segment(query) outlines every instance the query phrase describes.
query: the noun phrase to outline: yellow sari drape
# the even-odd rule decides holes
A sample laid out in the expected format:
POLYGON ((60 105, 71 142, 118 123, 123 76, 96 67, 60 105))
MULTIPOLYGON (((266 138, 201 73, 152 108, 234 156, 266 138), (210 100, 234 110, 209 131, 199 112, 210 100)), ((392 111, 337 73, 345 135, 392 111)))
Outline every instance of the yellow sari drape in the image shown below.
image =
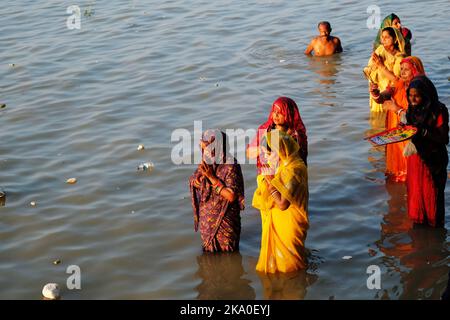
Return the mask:
MULTIPOLYGON (((393 72, 396 77, 400 77, 400 65, 402 60, 405 56, 405 54, 399 51, 395 56, 386 51, 386 50, 382 44, 375 51, 375 53, 384 59, 384 64, 389 71, 393 72)), ((374 65, 371 58, 367 67, 369 71, 371 79, 378 85, 380 92, 384 91, 389 86, 394 86, 394 83, 384 76, 374 65)), ((382 104, 376 103, 374 99, 370 96, 370 108, 371 112, 382 112, 383 108, 382 104)))
MULTIPOLYGON (((279 131, 273 131, 279 133, 279 148, 280 164, 271 183, 290 203, 288 209, 282 211, 275 204, 264 181, 264 175, 258 175, 257 180, 258 186, 254 194, 252 205, 261 211, 262 229, 261 250, 256 270, 265 273, 290 272, 306 268, 307 263, 304 245, 309 225, 307 212, 309 195, 308 186, 307 167, 298 155, 299 145, 288 135, 279 131)), ((270 137, 268 143, 270 147, 270 137)))
MULTIPOLYGON (((384 65, 387 69, 393 73, 398 79, 400 76, 400 65, 403 58, 406 57, 405 46, 405 40, 399 30, 393 28, 396 35, 395 43, 396 43, 398 47, 398 51, 396 55, 393 55, 386 50, 383 45, 379 45, 377 49, 376 47, 375 53, 383 59, 384 65)), ((388 86, 392 86, 396 85, 383 75, 374 64, 371 57, 368 63, 367 67, 365 68, 371 79, 378 85, 380 92, 384 91, 388 86)), ((370 95, 370 108, 371 112, 382 112, 383 108, 382 104, 376 103, 374 99, 370 95)))

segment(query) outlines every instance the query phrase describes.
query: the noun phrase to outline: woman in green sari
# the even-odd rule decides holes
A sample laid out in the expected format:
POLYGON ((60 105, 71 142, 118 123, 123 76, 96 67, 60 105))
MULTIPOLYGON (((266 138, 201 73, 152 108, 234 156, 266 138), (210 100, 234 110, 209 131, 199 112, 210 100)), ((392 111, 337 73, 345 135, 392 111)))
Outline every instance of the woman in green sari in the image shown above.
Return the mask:
POLYGON ((373 48, 374 52, 381 44, 381 37, 383 29, 388 28, 386 27, 391 27, 399 31, 399 32, 404 39, 405 45, 405 52, 407 56, 411 56, 411 45, 410 40, 411 42, 412 35, 411 31, 407 28, 402 26, 400 19, 396 14, 392 13, 386 17, 381 24, 379 31, 376 38, 374 42, 373 48))

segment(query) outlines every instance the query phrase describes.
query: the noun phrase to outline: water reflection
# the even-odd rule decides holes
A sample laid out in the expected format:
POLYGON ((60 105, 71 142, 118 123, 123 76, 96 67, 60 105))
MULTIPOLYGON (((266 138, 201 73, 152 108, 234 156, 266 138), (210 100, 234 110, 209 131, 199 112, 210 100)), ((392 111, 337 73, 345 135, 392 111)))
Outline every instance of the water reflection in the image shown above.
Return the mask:
POLYGON ((384 256, 382 262, 387 269, 389 274, 398 274, 400 278, 400 290, 396 287, 385 291, 384 298, 414 299, 440 299, 441 293, 445 290, 448 271, 449 273, 448 258, 449 253, 446 242, 447 230, 443 228, 433 228, 425 226, 414 225, 408 218, 406 208, 406 188, 404 184, 387 181, 386 188, 390 196, 388 203, 389 207, 388 212, 384 215, 381 227, 381 239, 375 243, 384 256))
POLYGON ((283 274, 284 273, 270 274, 266 274, 259 272, 257 272, 261 282, 264 292, 264 299, 273 300, 303 300, 307 293, 307 287, 313 284, 317 279, 317 275, 308 274, 306 270, 300 270, 300 271, 283 274))
POLYGON ((199 268, 197 274, 203 281, 195 288, 198 292, 197 299, 206 300, 246 300, 255 299, 256 295, 254 290, 250 285, 250 281, 243 278, 245 272, 242 263, 242 257, 240 253, 222 253, 218 254, 210 253, 204 253, 197 257, 199 268))
MULTIPOLYGON (((368 160, 374 168, 374 172, 385 172, 385 154, 386 146, 370 146, 368 160)), ((370 128, 364 132, 365 138, 375 134, 385 130, 386 114, 385 112, 370 112, 369 120, 370 128)), ((377 179, 373 178, 368 179, 378 181, 377 179)))
POLYGON ((307 58, 308 60, 308 68, 319 76, 314 79, 319 85, 315 87, 314 92, 321 95, 321 98, 319 104, 321 105, 334 107, 337 98, 337 94, 335 85, 338 72, 342 63, 342 59, 340 55, 335 55, 328 57, 318 57, 312 56, 307 58))

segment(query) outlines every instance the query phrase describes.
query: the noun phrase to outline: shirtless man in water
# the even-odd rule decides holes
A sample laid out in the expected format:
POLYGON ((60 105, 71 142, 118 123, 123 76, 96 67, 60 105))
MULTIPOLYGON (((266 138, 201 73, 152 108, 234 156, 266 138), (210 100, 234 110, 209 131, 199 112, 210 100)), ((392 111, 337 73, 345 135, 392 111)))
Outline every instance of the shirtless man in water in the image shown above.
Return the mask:
POLYGON ((318 25, 320 36, 315 37, 310 43, 306 49, 304 53, 308 55, 314 51, 314 56, 327 56, 342 52, 343 50, 341 44, 340 39, 336 37, 330 35, 332 30, 330 23, 326 21, 321 21, 318 25))

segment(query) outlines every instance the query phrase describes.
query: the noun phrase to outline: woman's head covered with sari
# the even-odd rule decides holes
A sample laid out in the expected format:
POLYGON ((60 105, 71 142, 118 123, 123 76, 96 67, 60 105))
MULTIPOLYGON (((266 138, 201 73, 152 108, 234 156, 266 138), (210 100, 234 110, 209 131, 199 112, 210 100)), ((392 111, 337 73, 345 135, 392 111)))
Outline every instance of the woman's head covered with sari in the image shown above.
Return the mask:
MULTIPOLYGON (((208 129, 202 135, 200 146, 202 150, 202 159, 207 165, 211 166, 216 176, 225 184, 227 188, 231 188, 237 195, 237 203, 242 211, 244 208, 244 183, 240 166, 235 158, 229 153, 229 149, 227 135, 218 129, 208 129)), ((199 207, 200 203, 206 204, 214 195, 213 187, 209 179, 205 177, 201 171, 197 168, 190 179, 191 198, 194 214, 194 228, 196 232, 199 224, 199 207)), ((227 209, 230 203, 224 201, 223 206, 221 209, 223 214, 227 209)), ((210 211, 219 210, 217 205, 210 211)))
MULTIPOLYGON (((283 115, 285 120, 285 126, 287 127, 288 133, 294 137, 300 147, 299 153, 306 165, 307 153, 307 146, 308 148, 306 129, 299 112, 298 106, 293 99, 283 96, 276 99, 273 103, 270 113, 266 122, 259 126, 256 138, 250 143, 249 147, 258 147, 265 133, 275 128, 274 117, 274 112, 283 115)), ((257 163, 258 171, 260 171, 262 165, 258 156, 257 163)))
POLYGON ((294 139, 288 134, 282 131, 278 130, 272 130, 266 134, 264 138, 267 142, 268 149, 272 152, 276 152, 279 157, 279 164, 286 163, 292 160, 295 160, 299 158, 298 151, 300 148, 294 139))
POLYGON ((391 37, 393 38, 394 42, 394 46, 400 53, 405 54, 406 54, 406 43, 400 31, 401 30, 396 29, 392 27, 387 27, 380 30, 380 37, 382 36, 383 32, 388 32, 391 37))
POLYGON ((273 117, 274 112, 280 113, 285 117, 286 125, 289 129, 296 131, 306 139, 306 129, 300 115, 298 107, 294 100, 288 97, 284 97, 282 96, 275 100, 272 105, 271 111, 268 118, 266 122, 257 129, 262 130, 272 128, 274 124, 273 117))
POLYGON ((440 102, 437 91, 434 85, 430 79, 424 75, 420 75, 412 80, 407 90, 407 96, 410 97, 410 93, 412 89, 415 89, 421 97, 421 102, 417 105, 413 105, 409 98, 409 106, 406 115, 408 123, 413 125, 419 127, 426 125, 425 121, 429 120, 429 116, 433 114, 436 118, 438 113, 442 107, 446 108, 445 105, 440 102))
POLYGON ((234 162, 228 152, 229 148, 228 140, 226 134, 218 129, 208 129, 203 132, 201 140, 202 158, 207 164, 215 165, 223 164, 227 163, 232 165, 234 162), (229 161, 232 160, 232 163, 226 162, 229 161))
MULTIPOLYGON (((398 33, 401 37, 405 43, 409 41, 411 37, 411 32, 406 28, 397 28, 395 23, 393 22, 397 22, 400 23, 400 19, 396 14, 392 13, 391 14, 384 18, 384 19, 381 24, 373 46, 373 50, 376 50, 381 44, 381 36, 384 29, 388 27, 392 27, 394 30, 398 31, 398 33), (403 34, 402 29, 404 29, 405 33, 406 34, 403 34), (409 39, 407 36, 405 39, 405 35, 409 35, 409 39)), ((405 49, 406 44, 404 46, 405 49)))
POLYGON ((412 138, 412 142, 416 148, 419 155, 422 160, 427 166, 431 174, 436 185, 444 188, 447 177, 448 154, 446 146, 449 142, 448 131, 449 133, 449 116, 447 108, 444 104, 440 102, 436 88, 430 79, 423 75, 417 77, 412 80, 407 90, 409 105, 406 114, 407 123, 419 128, 417 132, 412 138))
POLYGON ((425 75, 425 72, 424 67, 422 62, 419 57, 414 56, 410 56, 405 58, 401 61, 401 64, 408 64, 412 72, 414 78, 420 75, 425 75))
MULTIPOLYGON (((272 161, 271 165, 275 164, 275 173, 271 183, 281 194, 285 198, 292 204, 300 208, 306 209, 308 198, 308 184, 307 169, 298 152, 300 148, 295 140, 288 134, 279 130, 272 130, 265 135, 263 140, 267 141, 268 150, 271 154, 269 158, 277 157, 279 161, 272 161)), ((263 198, 272 199, 264 194, 267 190, 261 191, 263 198)), ((261 204, 256 204, 256 208, 261 208, 261 204)))

